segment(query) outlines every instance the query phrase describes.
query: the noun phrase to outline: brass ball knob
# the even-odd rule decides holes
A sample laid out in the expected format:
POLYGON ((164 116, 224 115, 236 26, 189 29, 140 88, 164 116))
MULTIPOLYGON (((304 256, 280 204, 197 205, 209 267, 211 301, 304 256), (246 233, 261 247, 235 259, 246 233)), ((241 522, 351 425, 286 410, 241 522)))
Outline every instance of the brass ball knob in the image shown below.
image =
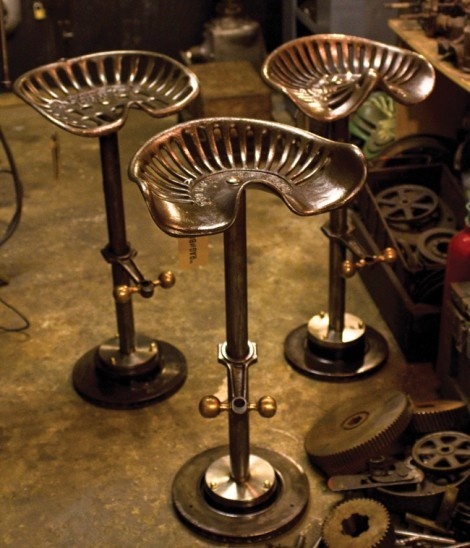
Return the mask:
POLYGON ((160 283, 160 286, 165 289, 170 288, 174 285, 176 280, 174 275, 171 271, 167 271, 160 274, 158 279, 160 283))
POLYGON ((349 260, 345 260, 342 265, 342 273, 343 277, 347 278, 351 278, 356 272, 356 266, 353 261, 349 260))
POLYGON ((390 247, 386 247, 383 251, 384 262, 390 263, 396 261, 397 257, 397 252, 394 248, 390 247))
POLYGON ((131 298, 131 294, 137 291, 137 288, 132 287, 125 285, 119 285, 114 288, 113 293, 115 299, 117 303, 124 303, 128 302, 131 298))
POLYGON ((258 402, 258 411, 261 416, 266 418, 270 418, 274 416, 277 410, 277 406, 276 402, 274 398, 270 396, 265 396, 260 398, 258 402))
POLYGON ((220 412, 221 404, 220 400, 215 396, 206 396, 201 399, 199 406, 199 411, 201 415, 205 418, 214 418, 218 416, 220 412))

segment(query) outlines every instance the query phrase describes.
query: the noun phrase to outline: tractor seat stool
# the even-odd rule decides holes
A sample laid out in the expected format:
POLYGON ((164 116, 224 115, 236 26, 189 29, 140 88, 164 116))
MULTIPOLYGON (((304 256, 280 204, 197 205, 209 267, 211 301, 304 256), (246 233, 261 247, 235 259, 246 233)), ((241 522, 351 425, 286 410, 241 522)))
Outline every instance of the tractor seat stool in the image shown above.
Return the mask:
POLYGON ((87 351, 75 364, 72 377, 74 388, 87 401, 100 406, 114 408, 129 408, 147 405, 168 397, 181 387, 185 380, 187 368, 184 355, 175 347, 169 343, 135 332, 132 302, 132 293, 138 293, 145 298, 152 297, 155 286, 169 288, 175 283, 172 272, 162 272, 156 281, 146 279, 135 264, 136 252, 127 241, 117 132, 124 126, 131 109, 141 109, 152 117, 161 118, 178 113, 196 97, 199 91, 198 79, 183 65, 164 55, 142 51, 109 51, 63 60, 36 68, 20 76, 14 83, 14 90, 18 96, 56 126, 80 137, 99 138, 102 178, 109 243, 102 251, 103 258, 111 265, 117 329, 118 335, 87 351))
POLYGON ((227 369, 228 383, 227 401, 222 402, 214 396, 205 396, 198 406, 203 417, 213 418, 223 411, 228 413, 228 444, 206 450, 187 461, 175 476, 172 489, 173 503, 180 520, 200 534, 224 542, 253 542, 271 537, 286 530, 296 523, 306 509, 309 491, 308 481, 302 469, 288 457, 269 449, 250 445, 249 412, 256 409, 262 417, 272 417, 276 411, 276 402, 271 396, 264 396, 254 403, 249 400, 248 368, 257 361, 256 344, 248 339, 246 192, 249 188, 268 190, 278 196, 293 213, 303 216, 319 214, 342 206, 354 197, 364 182, 366 174, 365 158, 354 145, 333 142, 303 130, 268 121, 232 118, 207 118, 180 124, 153 137, 135 155, 129 167, 129 178, 138 184, 153 219, 160 229, 174 237, 193 237, 224 233, 226 340, 218 349, 218 361, 227 369))
MULTIPOLYGON (((286 95, 298 109, 297 125, 307 130, 320 123, 328 137, 336 141, 349 142, 348 116, 356 111, 375 89, 382 89, 394 100, 404 105, 413 105, 425 100, 433 89, 435 76, 433 67, 424 57, 408 50, 358 37, 339 34, 317 34, 295 39, 280 46, 268 55, 263 64, 262 74, 266 82, 286 95)), ((346 312, 346 280, 361 268, 383 262, 394 262, 398 253, 392 248, 368 251, 359 243, 349 225, 347 207, 332 210, 322 230, 329 240, 329 272, 328 309, 317 313, 306 323, 290 332, 285 341, 285 356, 290 365, 305 375, 326 380, 353 380, 376 371, 388 358, 388 345, 384 336, 357 316, 346 312), (345 258, 348 251, 352 259, 345 258)))

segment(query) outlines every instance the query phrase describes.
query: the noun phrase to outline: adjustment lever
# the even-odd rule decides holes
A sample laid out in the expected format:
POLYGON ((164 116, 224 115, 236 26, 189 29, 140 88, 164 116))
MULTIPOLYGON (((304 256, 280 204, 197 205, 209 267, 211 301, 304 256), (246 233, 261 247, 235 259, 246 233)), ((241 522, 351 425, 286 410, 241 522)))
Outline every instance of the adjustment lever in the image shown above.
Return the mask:
POLYGON ((372 461, 369 472, 347 475, 339 475, 330 477, 327 482, 328 488, 333 491, 344 491, 364 489, 395 485, 410 484, 416 484, 422 482, 425 476, 423 471, 410 464, 410 458, 403 461, 388 460, 383 458, 372 461))
POLYGON ((349 260, 345 260, 342 265, 342 276, 345 278, 350 278, 360 269, 382 262, 391 263, 395 261, 397 257, 397 253, 395 249, 390 247, 385 248, 380 254, 370 254, 362 247, 354 236, 354 230, 349 229, 348 231, 340 235, 332 233, 327 224, 322 227, 323 233, 330 239, 338 241, 349 250, 352 254, 358 258, 356 262, 349 260))
POLYGON ((123 303, 129 301, 133 293, 140 293, 141 296, 145 298, 149 298, 153 295, 155 287, 159 286, 165 289, 171 288, 175 283, 175 277, 171 271, 161 272, 157 280, 149 280, 141 279, 136 286, 120 285, 115 287, 113 292, 116 302, 123 303))
POLYGON ((134 258, 138 253, 133 249, 129 249, 129 252, 125 255, 120 256, 115 254, 108 245, 102 251, 102 255, 107 262, 111 264, 117 264, 124 269, 135 284, 134 286, 126 285, 120 285, 115 287, 113 292, 116 302, 120 303, 124 303, 129 301, 133 293, 138 293, 145 298, 149 298, 153 296, 155 287, 160 286, 165 289, 170 288, 175 284, 175 278, 172 272, 168 271, 160 273, 158 279, 154 281, 145 279, 143 275, 135 263, 134 258))

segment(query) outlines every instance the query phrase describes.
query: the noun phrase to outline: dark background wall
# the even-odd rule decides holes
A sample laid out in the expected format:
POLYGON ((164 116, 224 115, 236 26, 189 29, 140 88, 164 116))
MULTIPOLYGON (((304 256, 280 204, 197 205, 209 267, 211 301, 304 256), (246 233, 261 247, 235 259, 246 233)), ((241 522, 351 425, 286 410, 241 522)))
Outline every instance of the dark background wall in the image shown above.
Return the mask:
MULTIPOLYGON (((21 4, 21 22, 7 38, 7 49, 12 81, 27 70, 62 58, 108 50, 127 49, 149 50, 165 54, 181 60, 180 52, 203 42, 204 24, 217 15, 216 7, 221 0, 18 0, 21 4), (39 20, 35 15, 34 5, 44 6, 45 18, 39 20)), ((244 0, 245 14, 260 23, 267 50, 271 51, 286 39, 315 32, 341 32, 347 34, 355 34, 386 42, 394 39, 387 25, 387 19, 397 15, 385 8, 382 0, 244 0), (308 9, 315 21, 313 27, 307 28, 300 22, 286 16, 289 12, 288 5, 308 9)), ((16 0, 2 0, 7 3, 16 0)))
MULTIPOLYGON (((216 16, 216 6, 219 0, 42 0, 46 15, 44 19, 35 19, 34 0, 21 0, 22 16, 21 24, 6 38, 11 80, 27 70, 66 57, 114 49, 138 49, 155 51, 180 59, 180 52, 201 43, 203 39, 204 23, 216 16)), ((245 2, 246 14, 261 23, 268 50, 274 48, 281 41, 281 0, 251 0, 245 2)))

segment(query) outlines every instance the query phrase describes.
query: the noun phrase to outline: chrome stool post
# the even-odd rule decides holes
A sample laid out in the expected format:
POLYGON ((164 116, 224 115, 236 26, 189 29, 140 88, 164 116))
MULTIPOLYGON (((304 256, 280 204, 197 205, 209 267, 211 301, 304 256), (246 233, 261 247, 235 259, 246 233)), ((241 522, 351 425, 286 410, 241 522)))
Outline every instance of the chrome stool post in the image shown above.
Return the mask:
POLYGON ((183 65, 164 55, 141 51, 110 51, 64 60, 34 69, 20 76, 14 83, 14 92, 28 104, 55 125, 75 135, 99 139, 102 180, 108 236, 108 243, 102 251, 103 258, 111 265, 117 329, 118 335, 85 353, 75 364, 72 377, 74 388, 84 399, 101 406, 116 408, 128 408, 146 405, 167 397, 179 389, 185 381, 187 369, 185 356, 174 345, 135 332, 132 302, 132 294, 138 293, 145 298, 152 297, 156 285, 167 289, 175 283, 172 272, 162 272, 156 281, 146 279, 133 261, 136 253, 127 241, 125 215, 120 166, 118 132, 125 124, 130 109, 137 108, 154 117, 161 118, 181 111, 198 93, 199 87, 196 77, 183 65))
MULTIPOLYGON (((431 93, 434 83, 434 69, 421 55, 410 51, 362 38, 338 34, 319 34, 295 39, 280 46, 267 57, 262 68, 262 74, 266 82, 286 95, 300 112, 300 122, 307 130, 313 122, 325 124, 329 139, 349 143, 348 116, 358 109, 374 89, 383 89, 395 100, 405 105, 411 105, 421 102, 431 93)), ((354 379, 369 373, 382 365, 388 357, 388 345, 382 334, 364 323, 362 319, 345 311, 346 291, 346 279, 355 274, 355 262, 346 259, 348 251, 361 267, 395 260, 396 251, 388 248, 374 255, 363 249, 355 239, 349 226, 347 207, 330 212, 329 220, 322 228, 329 241, 329 272, 328 311, 315 314, 308 322, 289 333, 285 341, 285 356, 290 365, 307 376, 329 380, 354 379)))
POLYGON ((180 520, 203 535, 224 542, 256 541, 269 538, 292 527, 306 510, 309 492, 308 481, 302 469, 288 457, 270 449, 250 445, 249 412, 256 411, 267 419, 276 413, 276 401, 270 396, 261 397, 255 404, 249 397, 248 370, 257 360, 256 346, 248 337, 247 262, 246 222, 246 190, 251 187, 269 191, 277 195, 296 214, 305 216, 319 214, 342 206, 354 197, 364 182, 366 173, 364 157, 355 146, 331 141, 302 130, 271 122, 232 118, 209 118, 180 124, 152 138, 135 155, 129 167, 129 177, 138 184, 155 223, 168 235, 191 237, 223 233, 226 319, 226 341, 218 346, 218 361, 226 367, 228 381, 227 400, 222 402, 215 396, 204 396, 198 407, 203 417, 214 419, 224 410, 228 415, 228 445, 208 449, 187 461, 175 476, 172 489, 173 503, 180 520))

